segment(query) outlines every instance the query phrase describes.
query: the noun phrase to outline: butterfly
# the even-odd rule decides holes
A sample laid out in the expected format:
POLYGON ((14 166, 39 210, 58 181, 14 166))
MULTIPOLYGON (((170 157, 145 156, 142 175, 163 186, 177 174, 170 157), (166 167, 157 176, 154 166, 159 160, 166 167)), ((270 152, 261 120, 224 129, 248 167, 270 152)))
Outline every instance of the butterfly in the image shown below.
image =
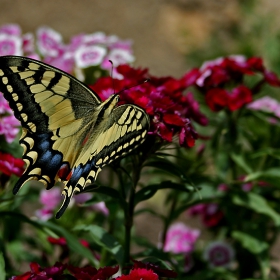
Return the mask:
POLYGON ((52 188, 56 182, 61 181, 65 184, 62 192, 64 199, 61 206, 56 215, 57 219, 61 217, 68 205, 74 193, 82 191, 88 183, 93 183, 103 167, 118 158, 130 152, 144 142, 150 125, 149 117, 145 111, 136 105, 128 104, 117 106, 119 99, 119 94, 113 94, 103 103, 96 93, 74 77, 56 68, 36 60, 24 57, 14 56, 1 56, 0 61, 0 90, 9 103, 17 119, 21 122, 22 132, 20 143, 23 148, 23 159, 26 164, 24 173, 14 186, 13 192, 15 195, 25 183, 31 180, 41 181, 47 189, 52 188))

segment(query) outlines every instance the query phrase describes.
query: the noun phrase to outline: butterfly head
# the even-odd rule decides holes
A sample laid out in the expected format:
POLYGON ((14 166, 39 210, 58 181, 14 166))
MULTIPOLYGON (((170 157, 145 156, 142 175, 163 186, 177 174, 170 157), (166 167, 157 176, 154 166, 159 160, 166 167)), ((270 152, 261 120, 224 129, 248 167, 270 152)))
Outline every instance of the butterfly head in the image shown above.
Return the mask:
POLYGON ((101 104, 103 105, 101 105, 104 112, 104 115, 110 115, 112 111, 116 106, 119 101, 119 96, 118 94, 114 94, 112 95, 106 100, 101 104))

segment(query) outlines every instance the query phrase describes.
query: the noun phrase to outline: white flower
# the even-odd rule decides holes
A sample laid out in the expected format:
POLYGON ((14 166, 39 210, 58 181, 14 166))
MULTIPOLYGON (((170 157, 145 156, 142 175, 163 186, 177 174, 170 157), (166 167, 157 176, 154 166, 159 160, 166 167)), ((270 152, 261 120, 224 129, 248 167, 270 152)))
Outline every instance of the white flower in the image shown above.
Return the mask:
POLYGON ((60 54, 60 51, 63 49, 62 38, 61 34, 48 27, 42 27, 37 30, 37 42, 38 48, 41 54, 45 56, 50 56, 54 57, 60 54))
POLYGON ((85 68, 89 66, 93 66, 101 64, 106 54, 106 50, 104 47, 96 46, 81 46, 75 53, 74 58, 75 56, 75 61, 77 66, 81 68, 85 68))
POLYGON ((12 35, 10 35, 2 33, 2 35, 0 32, 0 54, 1 56, 8 55, 22 55, 22 40, 20 37, 12 35))

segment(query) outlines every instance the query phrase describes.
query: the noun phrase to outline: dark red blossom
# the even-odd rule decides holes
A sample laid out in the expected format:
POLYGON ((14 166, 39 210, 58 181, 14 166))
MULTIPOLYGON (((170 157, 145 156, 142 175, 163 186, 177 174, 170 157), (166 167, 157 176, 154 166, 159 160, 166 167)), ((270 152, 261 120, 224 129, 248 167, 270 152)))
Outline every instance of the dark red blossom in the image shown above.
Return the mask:
POLYGON ((52 244, 63 246, 67 246, 67 242, 65 238, 63 237, 56 238, 52 237, 48 237, 47 240, 52 244))
POLYGON ((13 174, 17 176, 21 176, 24 170, 24 162, 22 159, 13 157, 11 154, 0 152, 0 172, 4 173, 5 175, 9 176, 13 175, 13 174))
POLYGON ((149 75, 147 69, 134 69, 127 65, 122 65, 117 68, 118 73, 123 76, 123 80, 112 79, 108 77, 100 78, 91 88, 100 95, 101 99, 105 100, 114 92, 119 92, 120 98, 120 104, 131 103, 142 107, 149 114, 151 122, 150 130, 149 134, 157 135, 166 141, 171 142, 175 134, 180 134, 180 145, 185 146, 192 147, 197 139, 197 134, 192 125, 192 120, 202 125, 206 125, 208 121, 206 117, 200 112, 198 103, 193 97, 191 93, 183 94, 187 86, 193 83, 198 75, 197 71, 193 71, 180 79, 176 79, 172 77, 164 77, 160 78, 149 75), (143 82, 149 78, 149 82, 143 82))
MULTIPOLYGON (((69 246, 68 246, 66 238, 62 237, 56 238, 52 237, 48 237, 47 239, 51 244, 55 245, 59 245, 61 248, 61 252, 59 256, 59 261, 63 262, 63 263, 68 261, 69 259, 69 252, 70 254, 69 246)), ((84 247, 89 248, 89 244, 86 240, 80 239, 80 242, 84 247)), ((97 253, 93 252, 94 255, 97 255, 95 254, 97 253)))
POLYGON ((97 269, 93 267, 88 265, 84 267, 81 268, 68 265, 67 268, 71 274, 72 275, 78 279, 81 280, 106 280, 108 279, 118 272, 119 268, 118 266, 112 267, 106 267, 97 269))
POLYGON ((150 262, 143 262, 135 260, 133 260, 134 266, 133 264, 133 269, 141 268, 145 268, 146 269, 151 270, 156 273, 159 277, 175 278, 177 277, 177 273, 175 271, 167 269, 164 269, 150 262))
POLYGON ((185 75, 194 77, 194 72, 197 78, 193 84, 204 94, 205 94, 206 102, 212 111, 219 111, 227 107, 231 112, 239 109, 253 100, 252 96, 260 90, 263 84, 267 83, 273 86, 280 86, 280 81, 276 74, 265 69, 262 59, 257 57, 247 58, 243 56, 240 55, 236 56, 232 56, 221 58, 211 61, 205 62, 199 70, 199 75, 196 68, 185 75), (257 74, 260 76, 260 80, 254 85, 250 87, 245 84, 245 76, 252 76, 257 74))
POLYGON ((62 277, 63 273, 67 266, 61 263, 55 263, 55 265, 51 267, 43 268, 41 268, 39 264, 34 262, 30 264, 30 271, 18 276, 14 276, 10 279, 13 280, 50 280, 50 279, 54 280, 58 280, 62 279, 62 277))
POLYGON ((218 204, 214 203, 206 203, 204 204, 198 204, 188 209, 188 213, 193 216, 200 215, 202 219, 203 224, 207 227, 213 227, 218 225, 221 221, 224 216, 223 212, 220 209, 218 204))
POLYGON ((115 279, 118 280, 159 280, 159 278, 157 274, 156 274, 151 270, 143 268, 132 269, 129 275, 123 275, 115 279))
POLYGON ((243 85, 240 85, 233 89, 232 92, 219 88, 214 88, 207 91, 205 98, 206 98, 206 102, 210 108, 214 111, 219 111, 225 107, 229 108, 232 112, 242 107, 246 104, 252 102, 252 94, 250 89, 243 85))

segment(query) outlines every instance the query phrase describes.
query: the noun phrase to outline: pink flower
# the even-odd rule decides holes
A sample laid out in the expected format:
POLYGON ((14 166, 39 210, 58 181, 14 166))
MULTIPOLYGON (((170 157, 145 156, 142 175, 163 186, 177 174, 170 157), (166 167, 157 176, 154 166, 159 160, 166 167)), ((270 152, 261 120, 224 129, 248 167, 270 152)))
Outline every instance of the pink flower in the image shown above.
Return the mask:
POLYGON ((75 195, 74 199, 76 204, 82 204, 91 199, 93 195, 90 193, 82 193, 75 195))
MULTIPOLYGON (((109 215, 109 211, 107 207, 106 206, 105 202, 101 201, 102 202, 95 203, 89 206, 89 209, 93 210, 102 214, 105 216, 107 216, 109 215)), ((90 193, 83 193, 76 195, 74 198, 76 204, 80 204, 80 205, 91 199, 94 196, 90 193)))
POLYGON ((21 36, 21 29, 19 25, 15 24, 5 24, 0 27, 0 33, 4 33, 8 35, 19 36, 21 36))
POLYGON ((129 51, 122 49, 113 49, 106 57, 103 62, 102 64, 102 68, 107 69, 111 69, 111 62, 110 64, 109 60, 113 61, 114 67, 120 66, 118 65, 130 63, 134 61, 134 57, 129 51))
POLYGON ((4 33, 0 33, 0 54, 1 56, 8 55, 22 55, 22 40, 20 37, 12 35, 9 35, 4 33))
POLYGON ((192 229, 182 223, 177 223, 175 224, 174 224, 168 229, 164 246, 163 250, 167 252, 172 252, 176 254, 180 253, 184 253, 186 254, 192 252, 194 249, 194 245, 200 234, 200 231, 197 229, 192 229))
POLYGON ((24 52, 28 54, 34 53, 35 52, 35 48, 34 37, 32 33, 27 33, 22 36, 23 43, 22 47, 24 52))
POLYGON ((280 118, 280 104, 277 100, 272 98, 268 96, 264 96, 264 97, 258 99, 248 104, 247 107, 249 109, 259 111, 263 111, 269 113, 273 113, 276 117, 280 118))
POLYGON ((109 211, 107 207, 106 206, 105 202, 101 201, 101 202, 96 203, 91 206, 90 208, 97 212, 98 212, 104 215, 104 216, 108 216, 109 215, 109 211))
POLYGON ((37 42, 38 48, 41 54, 45 56, 50 56, 54 57, 59 55, 62 51, 63 49, 62 38, 61 34, 52 29, 48 27, 42 27, 37 30, 37 42))
POLYGON ((49 190, 43 190, 41 191, 39 200, 43 205, 45 209, 48 209, 53 210, 60 204, 61 198, 61 192, 59 188, 57 187, 55 187, 49 190))
POLYGON ((73 54, 69 52, 64 52, 57 56, 54 57, 48 56, 43 59, 44 62, 60 69, 68 73, 70 73, 72 74, 74 67, 74 65, 75 63, 73 54))
POLYGON ((13 113, 10 107, 9 108, 9 104, 8 101, 4 98, 3 94, 0 94, 0 115, 3 114, 7 113, 9 114, 13 114, 13 113))
POLYGON ((35 214, 40 220, 45 221, 46 221, 52 218, 53 217, 53 213, 54 211, 49 209, 41 208, 43 209, 39 209, 35 211, 35 214))
POLYGON ((5 138, 8 143, 12 143, 16 137, 19 131, 19 121, 12 115, 8 116, 0 117, 0 134, 5 136, 5 138))
POLYGON ((45 221, 51 218, 53 215, 54 210, 55 210, 60 203, 61 201, 61 192, 59 188, 55 187, 49 190, 43 190, 41 191, 39 200, 43 206, 43 208, 36 211, 35 213, 38 218, 44 221, 45 221))
POLYGON ((75 61, 77 66, 81 68, 85 68, 91 66, 100 65, 103 60, 106 54, 106 50, 104 47, 98 46, 81 46, 75 53, 75 61))
POLYGON ((208 262, 211 268, 212 267, 227 267, 227 268, 231 266, 235 256, 235 254, 234 250, 231 245, 223 241, 215 241, 211 243, 205 248, 203 255, 204 260, 208 262))

